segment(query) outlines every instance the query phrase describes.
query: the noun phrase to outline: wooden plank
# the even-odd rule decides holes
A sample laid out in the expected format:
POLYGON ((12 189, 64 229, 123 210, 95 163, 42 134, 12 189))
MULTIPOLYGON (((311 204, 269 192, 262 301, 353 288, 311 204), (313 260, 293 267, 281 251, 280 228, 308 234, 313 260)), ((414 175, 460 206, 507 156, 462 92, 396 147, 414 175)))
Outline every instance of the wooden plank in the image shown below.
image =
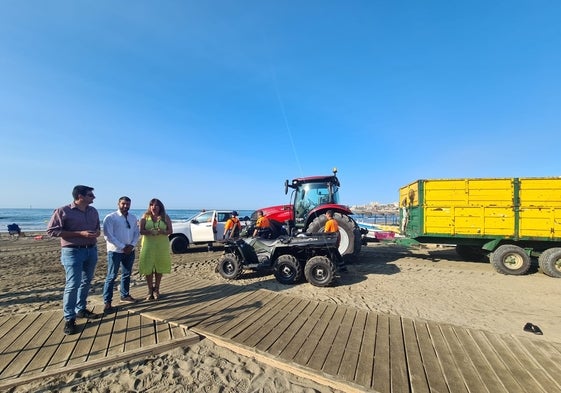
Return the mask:
POLYGON ((546 392, 561 391, 561 388, 556 380, 552 379, 539 362, 534 358, 535 352, 526 338, 518 337, 513 337, 513 340, 509 344, 509 348, 517 359, 519 359, 526 367, 532 376, 546 392))
POLYGON ((19 325, 20 322, 25 323, 30 323, 28 322, 22 322, 24 318, 25 318, 27 314, 20 314, 10 317, 5 317, 0 327, 0 353, 5 349, 7 344, 5 340, 9 340, 9 337, 5 339, 5 335, 9 333, 14 327, 19 325))
POLYGON ((236 320, 242 316, 247 314, 262 306, 266 302, 270 301, 275 295, 273 291, 255 291, 246 296, 243 294, 237 294, 230 297, 225 301, 221 307, 216 306, 215 314, 197 324, 197 328, 213 332, 217 334, 225 329, 224 325, 229 322, 235 319, 236 320))
POLYGON ((457 393, 463 392, 467 393, 468 391, 463 377, 460 373, 460 366, 455 363, 454 358, 440 329, 440 325, 433 323, 427 323, 426 326, 432 340, 434 349, 437 356, 440 361, 441 368, 444 374, 450 392, 457 393))
POLYGON ((454 359, 454 360, 458 367, 465 383, 469 391, 476 391, 494 393, 493 391, 489 391, 482 381, 481 376, 475 368, 468 354, 463 347, 457 336, 456 336, 452 326, 446 325, 441 325, 441 332, 454 359))
POLYGON ((284 297, 275 293, 271 293, 264 302, 258 301, 247 305, 245 309, 237 309, 233 310, 233 314, 235 317, 222 324, 218 324, 214 329, 206 328, 215 334, 230 338, 238 334, 253 324, 257 324, 260 316, 264 313, 263 304, 267 304, 269 308, 273 307, 281 301, 282 301, 284 297))
POLYGON ((164 322, 156 320, 155 331, 156 329, 156 339, 158 343, 167 341, 172 339, 172 335, 169 323, 164 322))
POLYGON ((16 376, 24 370, 28 363, 36 352, 36 344, 43 341, 40 337, 41 330, 50 317, 49 313, 42 313, 40 314, 30 314, 34 316, 31 324, 24 330, 20 334, 15 340, 11 342, 8 346, 0 355, 0 374, 4 378, 8 378, 16 376))
POLYGON ((172 320, 187 327, 195 326, 213 315, 219 310, 223 308, 225 304, 233 304, 234 301, 243 298, 238 288, 231 286, 225 286, 223 291, 219 293, 224 298, 217 298, 217 294, 210 294, 207 296, 201 296, 193 303, 180 306, 174 306, 172 310, 167 315, 167 320, 172 320), (231 299, 229 298, 234 296, 239 294, 240 298, 231 299))
POLYGON ((269 322, 275 324, 268 334, 267 334, 255 344, 252 344, 259 350, 266 351, 279 340, 282 335, 289 329, 297 318, 305 311, 311 302, 302 299, 293 309, 289 309, 285 315, 280 314, 276 315, 274 319, 269 322))
POLYGON ((127 319, 126 336, 124 348, 125 352, 141 348, 141 318, 140 314, 129 313, 127 319))
POLYGON ((470 360, 483 383, 490 392, 497 393, 503 392, 508 393, 508 391, 503 384, 484 356, 480 349, 466 329, 457 327, 450 328, 455 334, 464 352, 470 360))
MULTIPOLYGON (((404 318, 401 322, 402 325, 403 337, 408 374, 409 383, 411 386, 411 391, 415 393, 429 393, 430 391, 422 357, 421 350, 419 346, 417 334, 413 320, 404 318)), ((438 366, 435 370, 429 370, 429 373, 439 373, 440 369, 438 366)), ((442 375, 440 379, 444 380, 442 375)))
POLYGON ((248 325, 243 329, 232 335, 232 331, 228 332, 227 337, 251 347, 267 334, 275 327, 275 323, 286 314, 288 310, 296 305, 301 301, 298 299, 286 296, 279 296, 280 302, 273 304, 274 303, 269 303, 260 308, 257 312, 252 315, 252 319, 258 316, 258 320, 254 323, 248 325))
POLYGON ((112 334, 114 326, 114 313, 103 316, 99 323, 99 324, 95 339, 93 343, 87 358, 88 361, 102 357, 107 356, 108 350, 110 346, 112 338, 112 334))
POLYGON ((107 352, 107 356, 114 356, 121 353, 125 352, 125 344, 127 335, 128 317, 133 314, 125 309, 119 308, 117 312, 110 315, 112 321, 113 327, 110 341, 108 345, 107 352))
MULTIPOLYGON (((307 302, 306 307, 287 328, 282 331, 282 333, 274 343, 267 349, 267 353, 273 356, 279 356, 294 340, 305 339, 307 333, 306 326, 306 322, 312 320, 315 322, 307 324, 312 328, 321 313, 315 314, 319 312, 318 307, 318 302, 312 301, 307 302)), ((302 344, 300 343, 298 347, 302 344)))
POLYGON ((85 325, 80 337, 75 346, 72 355, 67 364, 70 365, 86 361, 88 358, 97 334, 100 324, 101 319, 95 320, 86 320, 85 325))
MULTIPOLYGON (((238 318, 240 314, 245 312, 249 308, 261 307, 263 305, 263 301, 273 298, 274 293, 270 291, 250 291, 237 293, 210 306, 209 310, 210 316, 199 322, 195 325, 198 329, 209 330, 215 332, 219 330, 222 326, 224 324, 234 319, 238 318)), ((185 326, 190 327, 194 326, 185 326)))
POLYGON ((18 338, 22 331, 24 331, 34 322, 35 318, 35 314, 16 315, 13 320, 10 320, 3 324, 0 330, 0 353, 5 352, 9 345, 13 342, 18 338))
POLYGON ((81 323, 76 325, 77 333, 73 335, 64 335, 63 329, 65 322, 63 318, 60 324, 51 335, 51 337, 55 344, 58 344, 48 363, 44 369, 46 371, 52 371, 66 366, 73 353, 75 347, 81 336, 82 332, 85 327, 85 323, 81 323))
POLYGON ((140 317, 140 346, 143 347, 152 345, 157 344, 156 331, 155 324, 155 320, 152 319, 141 314, 140 317))
POLYGON ((192 334, 191 332, 185 331, 187 330, 183 327, 179 325, 173 324, 169 324, 170 328, 170 331, 172 335, 172 339, 178 339, 186 336, 187 335, 192 334))
MULTIPOLYGON (((420 352, 422 366, 424 370, 424 374, 431 391, 436 392, 448 392, 448 387, 446 383, 446 378, 439 359, 437 355, 431 338, 426 323, 422 322, 413 321, 412 326, 416 335, 417 342, 420 352)), ((417 390, 423 393, 424 389, 421 379, 420 371, 417 371, 417 377, 411 377, 412 391, 416 392, 417 390)), ((406 341, 406 351, 408 347, 408 343, 406 341)))
POLYGON ((374 357, 376 342, 376 338, 378 315, 372 311, 367 314, 363 335, 362 344, 360 350, 354 381, 361 386, 371 387, 372 385, 373 368, 374 362, 374 357))
POLYGON ((489 343, 505 367, 520 386, 529 393, 543 393, 552 391, 550 390, 545 390, 540 384, 533 374, 529 369, 526 361, 527 355, 522 358, 520 358, 514 354, 520 350, 512 350, 512 346, 517 347, 519 343, 513 342, 511 337, 505 337, 486 332, 480 332, 489 343))
POLYGON ((326 328, 321 338, 306 365, 312 369, 321 370, 326 360, 328 354, 335 339, 344 317, 347 312, 347 308, 338 306, 334 314, 326 328))
POLYGON ((343 356, 338 373, 340 376, 349 381, 354 381, 356 377, 356 373, 365 329, 368 312, 365 310, 357 310, 357 311, 347 344, 343 351, 343 356))
POLYGON ((376 343, 374 355, 374 362, 372 382, 372 387, 377 391, 381 393, 391 393, 391 387, 390 348, 389 323, 389 319, 387 315, 378 315, 378 319, 376 335, 376 343))
POLYGON ((405 352, 403 335, 401 322, 401 318, 397 316, 391 315, 389 316, 390 330, 390 356, 391 378, 391 386, 392 392, 398 393, 403 392, 409 393, 410 389, 407 366, 407 360, 405 352))
POLYGON ((357 314, 357 310, 349 308, 346 308, 346 313, 336 333, 332 344, 329 350, 325 361, 321 369, 326 373, 330 375, 336 376, 339 372, 343 357, 346 352, 350 353, 347 348, 349 340, 357 314))
POLYGON ((540 340, 530 339, 525 337, 521 337, 518 339, 522 345, 523 344, 525 348, 536 362, 542 367, 544 371, 549 377, 552 380, 558 385, 561 391, 561 366, 559 363, 561 360, 561 354, 556 349, 545 342, 540 340))
POLYGON ((17 377, 31 375, 29 374, 42 372, 58 346, 59 341, 55 342, 52 338, 54 332, 63 329, 62 312, 58 311, 54 312, 50 312, 48 321, 44 324, 40 334, 29 344, 35 347, 35 353, 33 357, 27 365, 17 377))
MULTIPOLYGON (((485 336, 481 331, 471 330, 470 333, 473 340, 483 354, 490 366, 499 377, 506 390, 510 393, 523 393, 527 391, 518 383, 505 363, 506 359, 501 357, 501 353, 498 352, 485 337, 485 336)), ((539 392, 539 390, 531 390, 534 392, 539 392)))
POLYGON ((332 304, 329 304, 321 318, 315 325, 303 344, 296 353, 293 358, 293 362, 302 365, 306 365, 313 354, 317 346, 323 338, 324 333, 331 321, 335 313, 338 309, 336 305, 332 304))
POLYGON ((0 381, 0 389, 9 389, 21 385, 27 384, 40 379, 53 377, 59 375, 69 373, 74 373, 85 370, 97 369, 120 362, 124 362, 136 359, 144 358, 151 356, 170 350, 179 346, 191 345, 200 341, 199 336, 193 334, 177 340, 172 340, 166 343, 158 344, 149 347, 141 348, 132 351, 121 353, 111 356, 77 364, 70 366, 61 368, 57 368, 45 371, 41 373, 34 373, 25 377, 0 381))

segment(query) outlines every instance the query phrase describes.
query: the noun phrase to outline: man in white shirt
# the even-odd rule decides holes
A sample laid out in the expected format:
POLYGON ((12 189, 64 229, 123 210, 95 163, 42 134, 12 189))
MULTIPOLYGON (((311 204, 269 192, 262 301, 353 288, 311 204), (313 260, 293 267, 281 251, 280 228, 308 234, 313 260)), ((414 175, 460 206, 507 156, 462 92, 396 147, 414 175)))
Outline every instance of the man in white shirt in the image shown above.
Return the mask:
POLYGON ((107 274, 103 291, 104 307, 104 312, 109 313, 113 312, 112 302, 114 285, 115 280, 121 267, 120 298, 121 302, 133 303, 137 301, 129 293, 132 269, 135 257, 135 248, 140 236, 137 217, 129 213, 131 202, 130 197, 124 196, 118 200, 118 210, 107 215, 103 222, 103 231, 107 246, 107 274))

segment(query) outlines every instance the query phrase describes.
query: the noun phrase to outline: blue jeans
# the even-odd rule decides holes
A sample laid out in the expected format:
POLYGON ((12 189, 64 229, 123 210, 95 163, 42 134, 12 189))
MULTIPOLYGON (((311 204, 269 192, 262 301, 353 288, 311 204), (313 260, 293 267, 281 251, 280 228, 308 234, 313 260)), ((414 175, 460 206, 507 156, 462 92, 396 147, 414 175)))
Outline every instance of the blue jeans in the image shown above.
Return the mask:
POLYGON ((65 270, 66 278, 63 300, 63 315, 65 320, 75 319, 77 311, 82 311, 86 309, 87 301, 87 297, 90 289, 91 281, 93 278, 98 258, 97 253, 97 247, 87 248, 73 248, 63 247, 61 250, 61 262, 65 270))
POLYGON ((103 297, 105 303, 111 303, 113 298, 114 282, 119 272, 119 268, 121 268, 121 273, 120 296, 123 298, 130 296, 130 281, 135 255, 134 251, 129 254, 114 252, 109 251, 107 255, 108 262, 107 263, 107 274, 104 286, 103 297))

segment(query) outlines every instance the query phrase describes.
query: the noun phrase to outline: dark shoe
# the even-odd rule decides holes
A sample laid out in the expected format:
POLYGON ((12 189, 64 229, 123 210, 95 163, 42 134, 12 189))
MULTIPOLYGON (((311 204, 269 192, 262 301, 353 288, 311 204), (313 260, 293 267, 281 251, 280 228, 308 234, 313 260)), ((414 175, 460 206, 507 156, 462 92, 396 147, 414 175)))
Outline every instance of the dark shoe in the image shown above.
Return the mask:
POLYGON ((98 314, 96 314, 91 311, 90 311, 86 309, 80 311, 75 315, 79 318, 81 318, 96 319, 100 317, 100 315, 98 314))
POLYGON ((104 307, 104 313, 105 315, 110 314, 115 312, 117 310, 110 304, 112 303, 106 303, 104 307))
POLYGON ((77 333, 77 329, 76 324, 74 319, 73 319, 66 321, 64 328, 64 333, 68 335, 72 335, 77 333))
POLYGON ((523 329, 524 331, 536 334, 537 335, 543 335, 543 333, 539 326, 533 324, 529 322, 527 323, 526 323, 523 329))
POLYGON ((132 297, 133 296, 130 296, 130 295, 126 297, 121 297, 121 302, 134 303, 135 303, 138 301, 132 297))

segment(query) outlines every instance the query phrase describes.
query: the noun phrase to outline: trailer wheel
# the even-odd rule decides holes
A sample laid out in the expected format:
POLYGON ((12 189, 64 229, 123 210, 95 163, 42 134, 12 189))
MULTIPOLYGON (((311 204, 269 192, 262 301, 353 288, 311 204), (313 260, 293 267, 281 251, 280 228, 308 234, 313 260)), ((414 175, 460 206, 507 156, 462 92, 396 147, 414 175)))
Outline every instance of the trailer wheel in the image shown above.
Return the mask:
MULTIPOLYGON (((343 257, 350 262, 351 259, 360 253, 361 242, 360 235, 360 229, 357 229, 358 225, 350 217, 337 212, 335 212, 333 217, 337 222, 339 226, 340 240, 338 250, 343 257), (357 233, 359 237, 356 239, 357 233)), ((324 232, 325 222, 327 221, 326 216, 323 214, 314 219, 307 228, 308 233, 320 233, 324 232)))
POLYGON ((507 275, 522 275, 527 273, 531 265, 531 261, 529 255, 520 247, 513 245, 500 245, 490 256, 490 261, 497 272, 507 275))
POLYGON ((233 280, 238 279, 241 275, 243 271, 241 264, 238 258, 235 254, 226 254, 221 256, 218 262, 217 269, 218 273, 225 279, 233 280))
POLYGON ((185 253, 188 251, 189 243, 188 239, 182 235, 175 237, 171 239, 170 244, 170 246, 172 253, 177 254, 185 253))
POLYGON ((315 286, 321 287, 325 287, 331 285, 335 277, 335 271, 336 269, 334 263, 328 258, 324 256, 316 256, 309 259, 306 263, 304 270, 304 274, 307 281, 311 284, 315 286))
POLYGON ((289 254, 285 254, 278 257, 274 263, 273 269, 275 277, 279 282, 283 284, 288 285, 294 284, 298 282, 302 279, 302 268, 300 264, 297 259, 293 256, 289 254))
POLYGON ((557 278, 561 278, 561 248, 551 248, 546 250, 540 255, 538 259, 539 265, 543 273, 551 277, 557 278))

